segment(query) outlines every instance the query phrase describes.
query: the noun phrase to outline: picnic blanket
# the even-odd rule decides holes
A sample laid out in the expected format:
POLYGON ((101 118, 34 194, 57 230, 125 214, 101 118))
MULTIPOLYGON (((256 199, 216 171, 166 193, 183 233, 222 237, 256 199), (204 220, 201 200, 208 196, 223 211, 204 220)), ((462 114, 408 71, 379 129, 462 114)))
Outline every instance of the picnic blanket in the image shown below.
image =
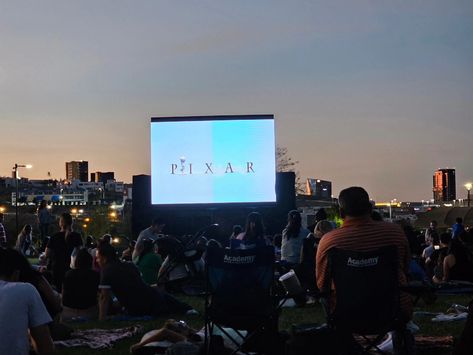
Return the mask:
POLYGON ((452 349, 454 342, 453 336, 415 336, 416 347, 418 351, 422 351, 426 353, 429 351, 438 350, 442 349, 447 350, 452 349))
POLYGON ((431 317, 432 322, 447 322, 467 320, 468 316, 468 307, 456 304, 453 304, 447 311, 446 313, 424 312, 414 312, 414 317, 431 317))
POLYGON ((132 337, 143 331, 142 326, 138 325, 129 327, 116 329, 96 329, 78 330, 72 333, 72 339, 61 341, 54 341, 55 345, 69 348, 76 347, 87 347, 98 350, 103 349, 108 349, 112 348, 115 342, 123 339, 132 337))
MULTIPOLYGON (((453 336, 429 336, 415 335, 415 344, 416 350, 418 354, 428 354, 440 351, 452 350, 454 342, 453 336)), ((392 335, 390 332, 387 339, 378 346, 383 351, 387 353, 393 353, 392 335)), ((362 343, 365 341, 361 338, 357 339, 362 343)), ((376 354, 378 353, 374 350, 369 354, 376 354)))

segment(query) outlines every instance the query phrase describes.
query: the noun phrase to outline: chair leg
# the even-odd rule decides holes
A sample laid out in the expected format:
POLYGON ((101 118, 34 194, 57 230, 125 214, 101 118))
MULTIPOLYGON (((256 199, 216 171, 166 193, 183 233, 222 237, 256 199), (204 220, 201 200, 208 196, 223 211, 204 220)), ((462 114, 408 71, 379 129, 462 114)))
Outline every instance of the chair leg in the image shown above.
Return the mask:
POLYGON ((381 340, 385 337, 385 334, 380 334, 373 340, 368 339, 366 336, 362 336, 368 344, 368 346, 364 348, 363 349, 363 354, 369 354, 369 351, 372 349, 381 354, 387 354, 383 351, 377 346, 381 340))
POLYGON ((409 330, 405 329, 401 329, 393 332, 393 345, 394 355, 415 355, 416 351, 415 350, 415 340, 413 334, 409 330))

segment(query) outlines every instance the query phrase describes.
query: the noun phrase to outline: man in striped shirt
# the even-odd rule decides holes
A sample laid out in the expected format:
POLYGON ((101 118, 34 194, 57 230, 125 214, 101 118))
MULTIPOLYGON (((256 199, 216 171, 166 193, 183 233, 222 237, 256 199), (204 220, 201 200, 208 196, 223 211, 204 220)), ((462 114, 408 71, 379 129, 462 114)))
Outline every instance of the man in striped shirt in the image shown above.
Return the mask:
MULTIPOLYGON (((335 248, 357 251, 371 251, 386 246, 396 246, 398 251, 399 261, 399 285, 407 285, 407 274, 410 255, 407 238, 401 228, 397 225, 385 222, 373 221, 370 216, 371 212, 371 205, 368 194, 362 187, 350 187, 340 192, 339 199, 340 214, 343 220, 343 226, 326 234, 321 240, 318 246, 316 258, 316 275, 317 285, 319 289, 323 289, 326 283, 328 263, 328 256, 330 249, 335 248)), ((412 315, 412 301, 409 295, 405 293, 401 293, 401 308, 402 314, 406 321, 410 319, 412 315)))

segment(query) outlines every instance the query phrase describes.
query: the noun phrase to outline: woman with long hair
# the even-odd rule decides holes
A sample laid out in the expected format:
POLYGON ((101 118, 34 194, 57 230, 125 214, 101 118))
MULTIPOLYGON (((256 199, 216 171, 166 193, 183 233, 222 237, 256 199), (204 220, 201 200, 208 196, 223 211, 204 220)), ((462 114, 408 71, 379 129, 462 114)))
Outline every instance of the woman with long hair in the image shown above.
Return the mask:
POLYGON ((266 245, 268 244, 265 237, 265 230, 262 217, 260 213, 256 212, 251 212, 247 217, 245 228, 245 231, 239 234, 236 239, 237 240, 241 241, 239 248, 240 247, 248 248, 266 245))
POLYGON ((27 224, 23 227, 23 228, 19 235, 18 235, 15 247, 15 249, 22 253, 24 255, 25 255, 32 243, 32 229, 31 225, 27 224))
POLYGON ((283 261, 285 261, 290 264, 299 264, 301 257, 301 251, 304 239, 310 234, 310 231, 302 226, 302 219, 300 214, 297 210, 293 210, 288 213, 288 223, 282 234, 281 259, 283 261))
POLYGON ((444 259, 443 264, 443 277, 442 281, 447 282, 445 281, 455 280, 468 281, 473 282, 473 255, 465 245, 457 238, 451 240, 449 248, 447 255, 444 259))

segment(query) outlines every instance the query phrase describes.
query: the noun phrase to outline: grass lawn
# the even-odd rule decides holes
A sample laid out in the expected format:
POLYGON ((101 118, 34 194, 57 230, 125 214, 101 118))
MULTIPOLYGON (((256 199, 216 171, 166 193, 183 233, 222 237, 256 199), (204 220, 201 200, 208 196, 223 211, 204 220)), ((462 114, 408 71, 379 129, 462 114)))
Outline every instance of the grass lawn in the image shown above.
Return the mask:
MULTIPOLYGON (((289 330, 292 324, 315 323, 324 323, 324 316, 320 304, 316 304, 302 308, 293 308, 283 309, 280 319, 280 330, 284 329, 289 330)), ((431 322, 429 318, 415 318, 414 321, 420 328, 419 335, 434 335, 439 336, 452 335, 457 338, 463 329, 465 322, 435 323, 431 322)), ((95 322, 76 324, 72 324, 73 328, 80 329, 103 328, 119 328, 139 324, 143 326, 145 332, 154 329, 160 328, 166 319, 171 317, 166 317, 150 321, 130 322, 95 322)), ((129 354, 129 347, 140 340, 141 335, 138 336, 116 343, 113 349, 96 351, 85 348, 67 349, 59 348, 57 354, 104 354, 129 354)), ((444 312, 454 303, 467 305, 473 296, 457 295, 455 296, 439 296, 434 305, 426 306, 421 300, 414 311, 444 312)), ((203 326, 203 310, 204 304, 202 298, 181 296, 180 299, 188 303, 200 312, 200 316, 179 316, 173 318, 185 320, 193 327, 199 329, 203 326)))

